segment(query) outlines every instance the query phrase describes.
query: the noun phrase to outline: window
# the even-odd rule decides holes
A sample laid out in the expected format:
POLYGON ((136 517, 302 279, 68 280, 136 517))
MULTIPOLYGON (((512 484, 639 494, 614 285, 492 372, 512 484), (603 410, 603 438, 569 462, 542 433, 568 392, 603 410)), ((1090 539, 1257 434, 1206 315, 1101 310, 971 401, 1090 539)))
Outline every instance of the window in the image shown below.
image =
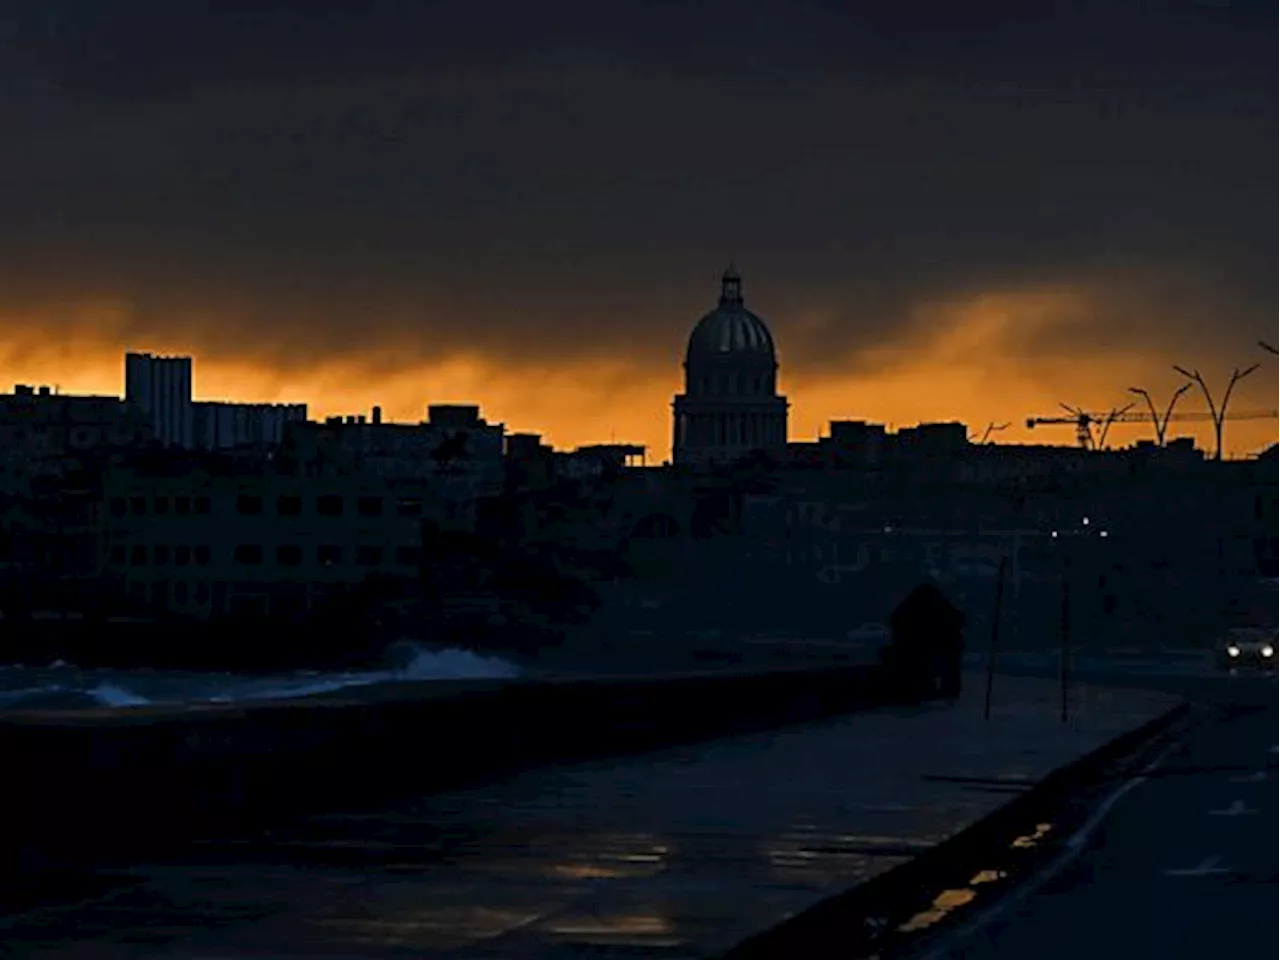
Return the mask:
POLYGON ((180 604, 185 604, 188 598, 188 584, 183 581, 176 581, 173 586, 174 600, 180 604))
POLYGON ((174 564, 186 566, 190 562, 191 552, 188 546, 182 545, 174 547, 174 564))
POLYGON ((124 565, 126 561, 127 553, 124 545, 116 545, 111 548, 110 555, 112 565, 124 565))
POLYGON ((113 516, 118 518, 126 515, 128 509, 128 505, 125 499, 121 497, 113 497, 110 502, 110 511, 113 516))
POLYGON ((327 565, 337 564, 341 562, 342 554, 341 548, 336 545, 320 545, 317 549, 317 561, 322 564, 327 565))
POLYGON ((156 545, 154 548, 154 561, 156 565, 164 565, 168 563, 169 559, 169 549, 167 545, 156 545))
POLYGON ((147 584, 141 581, 132 581, 129 586, 129 592, 131 597, 138 600, 144 600, 146 596, 147 584))
POLYGON ((145 565, 147 560, 147 549, 145 545, 134 545, 131 549, 130 561, 132 565, 138 566, 145 565))
POLYGON ((397 547, 396 554, 397 563, 408 566, 415 566, 419 565, 421 561, 422 551, 421 547, 416 545, 404 545, 397 547))
POLYGON ((132 512, 136 515, 144 515, 146 511, 146 498, 142 497, 133 497, 131 502, 132 512))
POLYGON ((283 516, 300 516, 302 512, 302 500, 300 496, 282 495, 277 499, 277 514, 283 516))
POLYGON ((165 605, 167 598, 167 582, 158 580, 152 582, 150 586, 151 602, 155 607, 161 607, 165 605))
POLYGON ((237 563, 248 564, 259 564, 262 560, 262 549, 261 545, 253 544, 242 544, 236 546, 234 550, 234 558, 237 563))
POLYGON ((198 496, 193 499, 196 514, 208 515, 211 511, 211 499, 207 496, 198 496))
POLYGON ((297 545, 291 545, 288 544, 277 547, 277 562, 282 565, 294 566, 301 563, 302 555, 302 549, 297 545))
POLYGON ((242 494, 237 496, 236 505, 237 513, 244 515, 257 515, 262 513, 263 505, 262 498, 258 496, 242 494))
POLYGON ((174 504, 175 512, 180 515, 186 515, 190 513, 191 503, 191 498, 187 496, 179 496, 174 498, 174 504))
POLYGON ((371 566, 381 564, 383 557, 383 548, 376 546, 362 546, 357 549, 356 563, 365 566, 371 566))
POLYGON ((201 581, 196 583, 195 590, 195 600, 200 603, 204 603, 208 601, 210 593, 208 582, 201 581))
POLYGON ((422 515, 423 509, 423 505, 420 498, 403 498, 398 501, 397 508, 398 515, 402 517, 417 517, 422 515))
POLYGON ((383 499, 380 497, 361 497, 358 502, 358 511, 361 517, 378 517, 383 515, 383 499))
POLYGON ((343 512, 343 504, 341 495, 331 494, 319 496, 317 503, 317 511, 320 516, 341 516, 343 512))
POLYGON ((167 497, 155 497, 153 504, 153 510, 156 515, 165 515, 168 511, 169 501, 167 497))
POLYGON ((194 557, 197 564, 202 565, 207 565, 210 561, 211 556, 209 547, 204 545, 199 545, 194 548, 194 557))

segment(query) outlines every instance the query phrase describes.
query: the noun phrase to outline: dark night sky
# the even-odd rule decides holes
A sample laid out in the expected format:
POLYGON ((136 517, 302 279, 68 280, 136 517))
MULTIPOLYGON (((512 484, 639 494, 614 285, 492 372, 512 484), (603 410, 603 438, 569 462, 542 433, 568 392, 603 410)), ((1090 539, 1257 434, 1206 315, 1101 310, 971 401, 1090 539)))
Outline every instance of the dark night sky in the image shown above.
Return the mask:
MULTIPOLYGON (((204 393, 299 397, 319 411, 381 401, 406 415, 460 390, 515 427, 546 430, 557 442, 587 442, 609 428, 661 445, 686 330, 714 302, 716 275, 730 257, 745 271, 748 301, 772 323, 803 434, 831 418, 1017 420, 1064 400, 1110 407, 1135 376, 1160 393, 1176 384, 1168 362, 1198 365, 1213 376, 1260 358, 1253 342, 1276 332, 1276 4, 1267 2, 937 3, 702 2, 245 2, 44 0, 0 5, 0 312, 8 377, 116 390, 122 348, 195 351, 204 393)), ((1266 362, 1241 402, 1275 406, 1275 364, 1266 362)))

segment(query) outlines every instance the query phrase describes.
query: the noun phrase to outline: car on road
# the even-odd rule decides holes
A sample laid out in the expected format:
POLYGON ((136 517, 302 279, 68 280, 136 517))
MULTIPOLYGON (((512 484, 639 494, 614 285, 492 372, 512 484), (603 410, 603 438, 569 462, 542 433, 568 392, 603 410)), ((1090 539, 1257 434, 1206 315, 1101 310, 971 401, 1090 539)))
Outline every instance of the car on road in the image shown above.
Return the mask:
POLYGON ((1277 649, 1277 631, 1261 628, 1237 628, 1228 632, 1219 645, 1218 660, 1223 667, 1234 670, 1242 669, 1272 671, 1276 669, 1277 649))

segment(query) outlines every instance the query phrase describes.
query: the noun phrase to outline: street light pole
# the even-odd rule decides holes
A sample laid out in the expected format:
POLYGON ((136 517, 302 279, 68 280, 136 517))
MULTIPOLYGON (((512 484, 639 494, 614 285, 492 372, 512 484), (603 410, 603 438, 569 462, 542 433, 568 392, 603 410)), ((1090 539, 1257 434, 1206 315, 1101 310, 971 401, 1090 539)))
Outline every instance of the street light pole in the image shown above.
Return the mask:
POLYGON ((1223 426, 1230 398, 1236 384, 1259 367, 1256 363, 1242 371, 1238 368, 1234 369, 1220 407, 1215 407, 1211 392, 1198 370, 1189 371, 1174 364, 1175 371, 1199 384, 1208 404, 1215 429, 1216 446, 1215 459, 1221 462, 1223 426))
POLYGON ((1071 627, 1070 612, 1070 575, 1071 569, 1069 553, 1064 548, 1062 568, 1062 588, 1060 621, 1061 633, 1060 666, 1060 720, 1064 725, 1068 719, 1069 652, 1071 627))
POLYGON ((1179 387, 1173 394, 1162 418, 1159 414, 1150 395, 1144 388, 1130 387, 1129 392, 1142 397, 1148 406, 1156 432, 1157 446, 1164 447, 1167 427, 1175 406, 1183 393, 1192 387, 1190 382, 1179 387))

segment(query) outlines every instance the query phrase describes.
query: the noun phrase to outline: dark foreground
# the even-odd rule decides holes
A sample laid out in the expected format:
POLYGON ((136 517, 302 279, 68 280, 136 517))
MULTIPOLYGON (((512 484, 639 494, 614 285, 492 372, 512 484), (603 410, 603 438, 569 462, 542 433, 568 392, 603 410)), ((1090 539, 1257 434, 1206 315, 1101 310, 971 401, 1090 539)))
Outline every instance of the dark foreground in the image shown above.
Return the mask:
MULTIPOLYGON (((585 956, 693 960, 722 954, 746 938, 900 865, 1015 797, 1050 771, 1168 709, 1175 698, 1080 688, 1074 700, 1072 724, 1060 724, 1053 681, 1004 681, 990 722, 983 722, 981 685, 970 684, 960 702, 889 707, 632 756, 530 770, 474 787, 420 795, 372 809, 339 811, 188 851, 166 861, 134 862, 98 877, 117 886, 70 902, 31 908, 0 921, 0 940, 10 955, 54 960, 166 958, 460 958, 556 960, 585 956)), ((400 761, 430 766, 435 742, 460 728, 429 728, 404 746, 400 761)), ((328 779, 344 780, 344 767, 335 766, 328 779)))
POLYGON ((1278 831, 1276 747, 1278 719, 1273 686, 1264 701, 1249 687, 1223 688, 1207 721, 1191 730, 1155 768, 1117 799, 1078 857, 1035 891, 1005 902, 989 923, 927 955, 938 958, 1099 958, 1147 956, 1171 960, 1227 955, 1240 960, 1277 956, 1277 867, 1278 831))

